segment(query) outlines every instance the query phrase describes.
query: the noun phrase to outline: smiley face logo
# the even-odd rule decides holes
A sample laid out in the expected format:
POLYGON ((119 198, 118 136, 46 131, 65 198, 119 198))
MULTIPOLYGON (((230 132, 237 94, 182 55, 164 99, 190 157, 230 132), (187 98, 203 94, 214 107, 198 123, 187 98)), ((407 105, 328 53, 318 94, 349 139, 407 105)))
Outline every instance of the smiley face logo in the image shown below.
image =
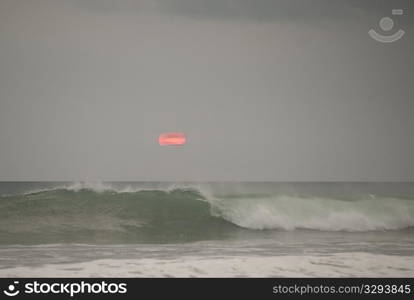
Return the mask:
POLYGON ((13 284, 10 284, 7 289, 3 291, 5 295, 13 297, 14 296, 18 295, 20 291, 16 289, 16 285, 20 282, 16 281, 14 281, 13 284))

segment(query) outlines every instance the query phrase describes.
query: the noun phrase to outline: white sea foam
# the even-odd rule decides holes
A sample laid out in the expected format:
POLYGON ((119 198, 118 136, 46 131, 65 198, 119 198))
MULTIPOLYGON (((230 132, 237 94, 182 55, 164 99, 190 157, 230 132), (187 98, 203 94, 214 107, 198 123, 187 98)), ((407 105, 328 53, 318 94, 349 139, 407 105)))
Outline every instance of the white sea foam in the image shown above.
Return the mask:
POLYGON ((394 256, 355 252, 357 253, 341 253, 328 256, 284 256, 262 257, 241 256, 233 257, 182 257, 178 259, 103 259, 86 262, 63 264, 48 264, 40 266, 1 268, 0 277, 414 277, 414 256, 394 256))
POLYGON ((330 198, 298 197, 280 195, 266 198, 237 198, 211 201, 213 214, 244 228, 261 230, 266 229, 275 229, 292 230, 297 228, 330 231, 360 231, 383 230, 393 230, 406 228, 414 226, 414 201, 405 199, 383 198, 368 197, 356 200, 343 200, 330 198))

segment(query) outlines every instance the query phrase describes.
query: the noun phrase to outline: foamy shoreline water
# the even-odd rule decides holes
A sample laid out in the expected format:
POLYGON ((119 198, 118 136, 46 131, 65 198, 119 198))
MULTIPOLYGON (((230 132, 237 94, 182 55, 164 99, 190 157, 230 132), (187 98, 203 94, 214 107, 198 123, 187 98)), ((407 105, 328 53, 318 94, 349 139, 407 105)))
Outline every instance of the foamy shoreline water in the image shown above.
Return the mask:
POLYGON ((244 256, 228 257, 211 257, 207 258, 191 256, 174 259, 102 259, 79 263, 49 264, 38 266, 23 266, 0 269, 0 277, 414 277, 414 256, 404 256, 384 255, 356 252, 354 253, 341 253, 324 256, 283 256, 261 257, 244 256))

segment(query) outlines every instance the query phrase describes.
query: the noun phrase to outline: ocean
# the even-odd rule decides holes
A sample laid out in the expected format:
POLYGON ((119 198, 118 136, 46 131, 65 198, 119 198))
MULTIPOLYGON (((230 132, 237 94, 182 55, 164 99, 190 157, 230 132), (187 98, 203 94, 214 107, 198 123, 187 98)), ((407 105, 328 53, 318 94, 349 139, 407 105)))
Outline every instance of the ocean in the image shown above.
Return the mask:
POLYGON ((181 183, 159 182, 0 182, 0 277, 243 277, 345 277, 349 276, 368 277, 414 277, 414 183, 321 183, 231 182, 181 183))

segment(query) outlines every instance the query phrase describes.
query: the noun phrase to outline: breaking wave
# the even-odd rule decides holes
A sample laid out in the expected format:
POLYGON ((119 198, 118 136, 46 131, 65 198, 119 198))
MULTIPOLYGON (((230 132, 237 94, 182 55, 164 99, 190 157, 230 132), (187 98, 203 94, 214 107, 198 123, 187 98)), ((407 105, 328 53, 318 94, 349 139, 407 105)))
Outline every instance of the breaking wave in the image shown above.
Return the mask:
POLYGON ((304 229, 326 231, 363 231, 398 230, 414 226, 414 199, 369 196, 347 199, 278 195, 229 195, 218 197, 202 191, 199 187, 173 186, 157 189, 145 189, 128 186, 119 188, 104 184, 91 184, 79 183, 63 186, 33 191, 16 195, 4 195, 0 197, 0 244, 83 243, 168 243, 228 238, 237 234, 263 234, 270 231, 304 229))

